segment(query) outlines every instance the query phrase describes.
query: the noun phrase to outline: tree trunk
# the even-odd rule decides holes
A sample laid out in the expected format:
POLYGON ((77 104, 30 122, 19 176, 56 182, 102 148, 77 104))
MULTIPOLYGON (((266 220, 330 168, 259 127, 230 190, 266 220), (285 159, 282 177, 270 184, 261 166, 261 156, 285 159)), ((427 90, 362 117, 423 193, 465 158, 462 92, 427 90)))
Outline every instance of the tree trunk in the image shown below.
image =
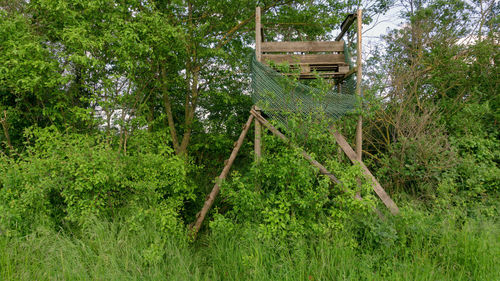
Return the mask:
POLYGON ((183 136, 182 141, 179 148, 179 155, 187 154, 187 148, 189 144, 192 130, 192 126, 194 121, 195 112, 197 104, 198 92, 199 94, 198 83, 199 73, 200 67, 196 66, 192 71, 192 79, 190 87, 190 95, 187 95, 186 99, 185 110, 185 130, 183 136))
POLYGON ((179 153, 179 144, 175 127, 175 123, 173 118, 172 107, 167 86, 166 72, 164 68, 162 66, 161 73, 162 76, 163 98, 165 110, 167 117, 168 125, 175 153, 178 155, 179 153))
POLYGON ((4 115, 4 116, 1 120, 0 118, 0 122, 2 125, 3 129, 5 138, 6 138, 7 145, 11 152, 13 151, 13 147, 10 139, 9 128, 9 126, 7 122, 7 112, 5 109, 3 113, 4 115))

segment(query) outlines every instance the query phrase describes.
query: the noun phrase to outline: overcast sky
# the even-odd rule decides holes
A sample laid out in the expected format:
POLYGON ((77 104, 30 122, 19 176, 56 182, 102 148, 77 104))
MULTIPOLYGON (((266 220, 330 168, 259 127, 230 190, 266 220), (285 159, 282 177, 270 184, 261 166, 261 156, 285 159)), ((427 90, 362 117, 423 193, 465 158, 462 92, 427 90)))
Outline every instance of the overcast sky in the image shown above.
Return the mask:
POLYGON ((387 34, 388 31, 397 28, 401 25, 403 21, 400 17, 400 15, 402 8, 400 5, 395 5, 384 15, 380 15, 379 18, 375 17, 373 21, 370 25, 363 25, 363 52, 365 56, 369 54, 371 49, 376 45, 381 43, 380 36, 387 34))

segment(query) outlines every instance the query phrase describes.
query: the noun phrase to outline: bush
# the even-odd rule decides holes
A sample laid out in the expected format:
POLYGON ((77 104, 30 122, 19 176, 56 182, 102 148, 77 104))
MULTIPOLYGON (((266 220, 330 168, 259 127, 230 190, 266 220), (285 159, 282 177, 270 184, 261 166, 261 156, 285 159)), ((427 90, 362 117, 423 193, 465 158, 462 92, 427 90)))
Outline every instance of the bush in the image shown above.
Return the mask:
POLYGON ((450 130, 454 132, 451 138, 451 142, 458 152, 457 166, 454 174, 458 190, 463 192, 473 199, 481 196, 497 194, 500 190, 500 169, 498 165, 500 162, 500 144, 498 130, 495 126, 495 119, 494 114, 498 114, 489 102, 483 103, 469 103, 460 106, 460 110, 454 116, 449 116, 448 121, 450 130))
POLYGON ((0 158, 0 227, 10 234, 27 234, 42 225, 52 228, 69 227, 83 227, 90 223, 92 217, 111 218, 126 211, 130 227, 139 230, 142 223, 147 220, 151 220, 158 224, 165 233, 181 230, 182 222, 179 215, 185 202, 194 199, 194 187, 186 177, 189 166, 184 160, 176 157, 166 143, 155 142, 154 136, 139 136, 142 147, 131 151, 129 155, 120 154, 114 149, 109 140, 99 136, 92 137, 80 134, 62 133, 53 128, 35 129, 27 132, 27 151, 17 159, 0 158))
POLYGON ((374 215, 371 211, 375 202, 372 192, 371 182, 364 178, 359 167, 350 165, 343 165, 332 159, 327 161, 327 168, 338 177, 343 186, 333 184, 329 178, 322 175, 295 150, 286 146, 278 139, 273 136, 265 135, 264 140, 266 150, 259 164, 253 166, 242 174, 234 173, 232 179, 223 185, 221 191, 222 203, 218 213, 210 224, 213 233, 233 231, 239 225, 258 225, 258 233, 262 238, 280 237, 285 239, 307 235, 328 235, 335 231, 340 230, 352 214, 359 213, 363 216, 374 215), (353 199, 358 191, 364 200, 353 199), (358 179, 362 180, 360 185, 358 179))

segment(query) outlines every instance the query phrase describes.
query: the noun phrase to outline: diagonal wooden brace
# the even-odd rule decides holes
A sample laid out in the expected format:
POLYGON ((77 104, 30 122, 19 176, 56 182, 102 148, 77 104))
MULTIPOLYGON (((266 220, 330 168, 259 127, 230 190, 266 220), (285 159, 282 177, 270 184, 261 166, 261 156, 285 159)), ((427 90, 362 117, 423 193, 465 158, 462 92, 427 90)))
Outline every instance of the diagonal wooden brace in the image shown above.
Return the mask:
MULTIPOLYGON (((318 168, 321 174, 328 176, 331 180, 333 182, 340 186, 341 191, 345 192, 346 190, 341 181, 340 181, 322 165, 311 157, 308 153, 301 149, 300 150, 303 157, 307 160, 314 166, 318 168)), ((399 213, 399 209, 389 196, 385 192, 383 189, 366 167, 362 164, 366 169, 365 173, 368 172, 371 176, 370 178, 379 186, 374 188, 379 196, 382 200, 389 208, 393 214, 399 213), (390 202, 392 202, 392 206, 389 207, 390 202), (385 197, 382 195, 385 194, 385 197)), ((275 135, 294 148, 299 148, 292 144, 286 136, 273 126, 263 117, 256 111, 253 109, 249 112, 275 135)), ((374 208, 375 213, 383 220, 383 214, 376 208, 374 208)), ((362 198, 359 194, 355 194, 355 199, 362 200, 362 198)), ((352 152, 351 156, 354 155, 354 160, 356 153, 349 147, 352 152)))
POLYGON ((379 197, 382 201, 387 207, 391 213, 395 215, 399 213, 399 209, 395 203, 385 191, 377 180, 362 161, 357 161, 357 155, 341 134, 337 131, 331 128, 328 129, 333 135, 341 148, 349 158, 353 164, 359 164, 362 169, 364 174, 368 176, 372 181, 374 190, 379 197))
MULTIPOLYGON (((285 135, 284 135, 277 129, 273 126, 263 117, 256 111, 252 108, 250 112, 258 121, 268 129, 275 135, 286 143, 290 145, 294 148, 298 148, 297 146, 293 145, 285 135)), ((309 162, 314 166, 318 168, 321 174, 325 175, 331 179, 331 181, 339 185, 343 188, 343 186, 341 182, 321 164, 312 158, 308 153, 301 149, 300 148, 301 155, 309 162)))
POLYGON ((196 216, 196 221, 192 224, 191 231, 192 238, 196 237, 197 232, 199 231, 206 215, 210 209, 214 202, 214 201, 220 190, 220 186, 222 182, 227 176, 241 146, 255 116, 250 115, 248 120, 244 126, 242 131, 237 142, 236 142, 232 152, 216 182, 212 190, 206 199, 204 205, 201 210, 196 216))

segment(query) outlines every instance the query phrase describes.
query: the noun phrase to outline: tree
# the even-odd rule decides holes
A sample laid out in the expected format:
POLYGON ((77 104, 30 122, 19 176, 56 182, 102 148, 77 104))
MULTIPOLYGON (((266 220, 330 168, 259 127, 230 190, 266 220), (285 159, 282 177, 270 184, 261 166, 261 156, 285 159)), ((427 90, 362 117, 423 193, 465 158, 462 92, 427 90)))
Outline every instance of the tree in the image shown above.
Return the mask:
POLYGON ((64 104, 72 97, 65 96, 59 87, 66 82, 59 64, 44 45, 44 38, 32 31, 29 20, 21 15, 0 10, 0 108, 2 131, 1 140, 5 141, 9 149, 22 144, 23 129, 36 123, 42 126, 62 122, 67 112, 64 104))
MULTIPOLYGON (((474 17, 475 7, 463 1, 441 1, 409 1, 411 9, 404 15, 408 21, 402 28, 392 31, 385 39, 387 46, 386 53, 379 58, 381 68, 375 68, 376 74, 371 76, 381 78, 378 74, 383 73, 386 80, 378 80, 381 84, 377 93, 383 99, 377 111, 374 107, 373 115, 366 127, 365 139, 371 144, 371 153, 381 166, 380 173, 386 176, 386 181, 393 189, 410 191, 422 196, 433 195, 440 180, 450 171, 460 169, 462 161, 458 154, 464 155, 462 142, 481 144, 485 150, 495 151, 496 144, 488 139, 498 137, 491 125, 497 123, 490 106, 498 103, 497 95, 491 94, 498 92, 498 83, 494 73, 498 72, 498 48, 488 40, 477 42, 481 17, 474 17)), ((493 181, 489 176, 479 176, 486 180, 477 186, 493 181)), ((478 167, 484 166, 481 161, 471 160, 478 167)), ((476 175, 484 174, 487 169, 481 169, 476 175)), ((476 178, 470 172, 465 173, 471 178, 476 178)), ((469 182, 462 177, 459 181, 469 182)), ((486 163, 492 159, 487 157, 486 163)))
MULTIPOLYGON (((357 5, 356 1, 339 2, 331 0, 312 1, 296 0, 244 1, 183 1, 133 0, 119 1, 113 0, 93 1, 46 0, 20 1, 4 4, 5 8, 24 20, 30 33, 37 36, 40 47, 53 61, 61 80, 53 85, 53 90, 45 88, 48 92, 60 93, 59 109, 47 116, 60 116, 58 124, 80 130, 92 130, 105 127, 109 134, 115 129, 119 130, 120 142, 124 143, 133 128, 147 127, 151 130, 163 130, 168 128, 173 146, 177 154, 186 154, 193 135, 193 130, 200 136, 210 132, 223 132, 229 135, 235 134, 242 114, 249 107, 247 63, 252 51, 255 9, 257 5, 262 6, 267 28, 266 37, 275 39, 284 34, 290 40, 309 40, 332 37, 331 31, 344 19, 345 9, 357 5)), ((386 1, 372 1, 374 10, 385 9, 386 1)))

